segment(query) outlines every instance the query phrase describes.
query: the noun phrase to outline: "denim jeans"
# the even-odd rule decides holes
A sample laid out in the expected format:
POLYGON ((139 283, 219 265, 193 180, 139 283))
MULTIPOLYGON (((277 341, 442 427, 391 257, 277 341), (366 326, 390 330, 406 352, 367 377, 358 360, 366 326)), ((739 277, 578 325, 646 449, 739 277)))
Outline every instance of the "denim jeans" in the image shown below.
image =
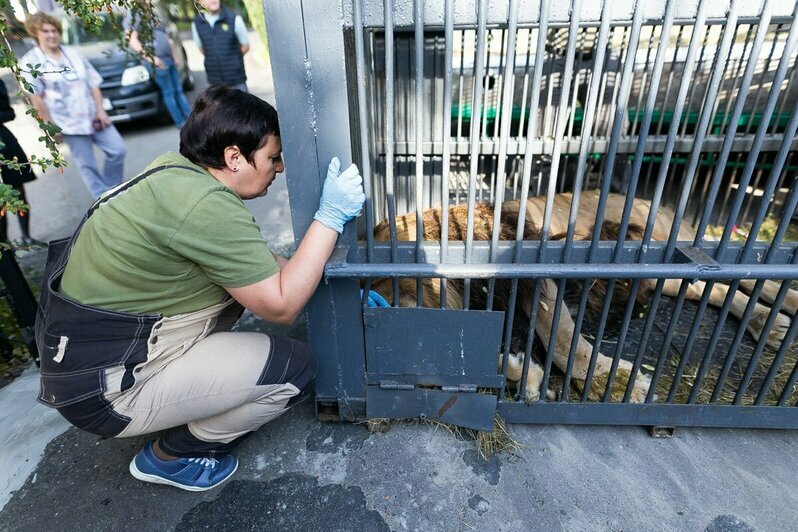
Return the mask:
POLYGON ((92 135, 62 135, 79 167, 81 176, 94 199, 99 198, 104 192, 120 184, 124 179, 124 161, 126 154, 126 150, 123 139, 115 127, 112 125, 92 135), (93 148, 95 144, 106 156, 104 168, 102 173, 98 167, 93 148))
POLYGON ((164 102, 171 117, 176 126, 182 127, 191 110, 187 100, 183 92, 180 76, 173 58, 161 59, 167 66, 163 69, 151 68, 155 82, 160 87, 164 102))

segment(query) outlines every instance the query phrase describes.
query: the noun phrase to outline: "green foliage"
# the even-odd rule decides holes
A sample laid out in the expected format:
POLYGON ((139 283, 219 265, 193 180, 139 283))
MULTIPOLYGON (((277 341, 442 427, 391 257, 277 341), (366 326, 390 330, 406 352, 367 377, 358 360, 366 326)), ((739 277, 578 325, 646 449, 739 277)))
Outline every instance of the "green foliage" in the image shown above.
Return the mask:
MULTIPOLYGON (((33 89, 22 74, 29 74, 34 78, 41 76, 40 64, 19 65, 17 57, 13 51, 9 40, 15 20, 9 18, 14 12, 8 0, 0 0, 0 68, 7 68, 11 71, 18 86, 18 95, 27 101, 28 107, 26 114, 36 119, 42 134, 37 140, 47 148, 48 155, 42 157, 34 154, 29 157, 31 165, 38 166, 42 172, 53 166, 63 172, 66 162, 58 149, 57 140, 61 128, 50 122, 45 122, 31 103, 28 95, 33 89)), ((76 16, 88 31, 98 33, 103 28, 105 14, 110 12, 115 29, 119 30, 120 45, 124 48, 128 48, 128 35, 123 31, 119 13, 129 9, 134 20, 139 22, 139 37, 144 49, 144 55, 152 57, 153 53, 152 47, 154 24, 153 9, 150 0, 59 0, 66 14, 76 16)), ((10 186, 0 183, 0 216, 10 212, 23 215, 29 206, 20 200, 17 192, 10 186)), ((10 168, 18 169, 23 165, 17 159, 8 160, 0 154, 0 168, 6 166, 10 168)))
POLYGON ((255 29, 264 45, 268 49, 267 33, 266 28, 265 17, 262 0, 243 0, 243 4, 247 7, 246 8, 251 26, 255 29))

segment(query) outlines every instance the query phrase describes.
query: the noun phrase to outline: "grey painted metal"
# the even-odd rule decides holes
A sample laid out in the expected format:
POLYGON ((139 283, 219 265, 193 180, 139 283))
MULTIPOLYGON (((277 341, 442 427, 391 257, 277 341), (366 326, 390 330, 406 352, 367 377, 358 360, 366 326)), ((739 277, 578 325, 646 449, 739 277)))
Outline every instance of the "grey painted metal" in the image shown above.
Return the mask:
MULTIPOLYGON (((452 68, 453 38, 453 18, 454 0, 446 0, 445 9, 445 47, 443 125, 442 138, 450 137, 451 131, 452 68)), ((451 166, 451 158, 448 143, 444 143, 442 158, 441 198, 446 200, 450 197, 448 176, 451 166)), ((441 231, 440 254, 441 260, 448 255, 448 230, 441 231)), ((444 278, 441 282, 441 308, 445 308, 447 297, 447 282, 444 278)), ((443 208, 441 214, 441 227, 448 228, 449 224, 449 208, 443 208)))
MULTIPOLYGON (((727 297, 717 321, 715 329, 705 351, 702 363, 697 374, 694 386, 694 390, 699 388, 708 369, 712 354, 719 339, 723 324, 733 301, 733 297, 727 297)), ((789 151, 789 144, 785 142, 778 154, 765 190, 764 197, 772 197, 781 172, 789 151)), ((730 350, 719 379, 713 393, 713 403, 722 388, 736 352, 736 347, 730 350)), ((750 234, 758 234, 763 220, 768 209, 768 203, 763 201, 752 225, 750 234)), ((785 138, 794 137, 798 131, 798 106, 793 111, 790 121, 785 132, 785 138)), ((757 239, 750 239, 745 243, 740 260, 742 262, 750 258, 753 244, 757 239)), ((775 246, 780 245, 783 234, 777 235, 768 251, 764 261, 769 263, 775 246)), ((757 300, 762 288, 761 283, 757 283, 751 297, 752 302, 757 300)), ((732 295, 738 289, 739 281, 735 279, 730 286, 729 291, 732 295)), ((773 369, 768 375, 768 381, 767 386, 763 386, 763 392, 769 387, 773 377, 773 369)), ((693 403, 696 398, 695 390, 691 394, 688 402, 693 403)), ((780 350, 780 356, 776 358, 780 363, 784 356, 784 350, 780 350)), ((732 344, 734 346, 739 345, 739 341, 736 337, 732 344)), ((789 283, 784 282, 784 288, 788 287, 789 283)), ((760 397, 764 400, 763 393, 759 393, 760 397)), ((774 360, 773 367, 778 367, 774 360)), ((756 401, 761 404, 759 397, 756 401)), ((767 326, 763 330, 770 330, 767 326)), ((780 304, 773 307, 779 308, 780 304)), ((789 341, 785 344, 789 347, 789 341)))
MULTIPOLYGON (((477 39, 473 87, 472 94, 470 139, 471 143, 468 197, 467 202, 468 208, 466 238, 466 262, 468 262, 473 244, 474 210, 476 199, 476 179, 478 170, 479 148, 478 140, 481 135, 481 115, 485 54, 486 16, 487 0, 479 0, 478 10, 477 39)), ((464 283, 463 296, 464 309, 469 309, 470 291, 470 280, 466 279, 464 283)))
MULTIPOLYGON (((461 0, 455 3, 454 19, 455 26, 476 27, 478 23, 478 18, 476 6, 479 0, 461 0)), ((485 13, 486 24, 492 27, 504 25, 508 19, 509 7, 506 2, 490 2, 485 13)), ((444 27, 444 0, 426 0, 424 17, 428 25, 434 27, 444 27)), ((534 24, 538 22, 540 4, 539 0, 519 0, 519 24, 534 24)), ((681 24, 690 24, 695 18, 697 0, 673 0, 672 2, 680 18, 677 22, 681 24)), ((368 0, 366 4, 365 17, 367 25, 378 28, 384 26, 382 3, 378 0, 368 0)), ((576 14, 586 24, 598 26, 601 14, 601 6, 595 2, 586 2, 576 14)), ((550 23, 567 24, 571 18, 570 4, 566 2, 553 2, 551 8, 550 23)), ((631 20, 635 2, 631 0, 615 0, 613 20, 624 21, 631 20)), ((644 20, 662 20, 665 1, 648 1, 642 3, 644 20)), ((401 10, 397 10, 395 26, 413 28, 413 10, 406 4, 401 10)), ((714 2, 709 7, 707 14, 713 20, 721 20, 725 18, 728 2, 714 2)), ((743 5, 739 16, 756 20, 759 15, 759 4, 755 2, 748 2, 743 5)), ((351 0, 343 0, 343 26, 352 27, 351 0)), ((778 16, 787 17, 791 15, 791 6, 785 6, 780 4, 774 14, 778 16)))
MULTIPOLYGON (((721 183, 724 169, 730 153, 732 143, 752 80, 755 72, 759 55, 766 35, 772 12, 772 1, 764 0, 762 7, 761 18, 748 61, 745 68, 720 155, 712 178, 706 203, 709 207, 704 209, 696 233, 695 246, 700 245, 711 215, 721 183)), ((685 351, 689 353, 692 348, 692 344, 701 325, 703 316, 714 284, 709 282, 700 301, 693 325, 689 333, 685 351)), ((677 302, 677 312, 672 313, 668 329, 668 343, 663 345, 660 358, 665 357, 672 333, 681 315, 681 310, 687 287, 682 285, 677 302)), ((676 370, 669 395, 667 400, 672 401, 680 384, 684 370, 688 361, 688 357, 683 357, 676 370)))
MULTIPOLYGON (((747 64, 741 79, 741 84, 726 133, 713 177, 711 182, 709 194, 705 203, 714 206, 723 176, 723 171, 728 160, 729 155, 748 91, 757 66, 756 58, 758 58, 765 38, 772 13, 772 0, 763 0, 761 18, 747 64)), ((712 213, 712 209, 704 209, 696 231, 696 246, 701 243, 712 213)))
MULTIPOLYGON (((756 3, 677 0, 662 2, 579 2, 520 0, 499 4, 482 0, 344 0, 338 5, 317 0, 296 0, 266 9, 272 36, 294 47, 271 50, 281 122, 293 126, 284 135, 295 234, 303 235, 317 206, 327 159, 359 151, 363 173, 370 185, 365 242, 358 244, 351 223, 325 270, 326 280, 307 308, 313 350, 321 352, 317 403, 337 405, 342 420, 371 415, 424 417, 489 429, 496 407, 509 421, 795 427, 795 410, 765 406, 777 392, 775 373, 786 359, 787 346, 780 350, 758 389, 749 390, 767 335, 760 336, 732 406, 699 403, 694 390, 686 405, 675 404, 675 392, 686 368, 709 295, 702 300, 667 397, 655 399, 690 281, 732 281, 694 384, 697 390, 706 373, 733 295, 742 279, 757 279, 751 299, 756 300, 765 279, 798 280, 798 244, 782 242, 790 217, 782 218, 773 242, 704 242, 702 236, 710 218, 747 216, 757 207, 747 193, 749 183, 761 194, 751 230, 754 236, 776 194, 792 187, 781 207, 787 213, 798 204, 798 186, 785 165, 798 149, 796 111, 784 132, 781 116, 796 92, 788 88, 779 96, 782 79, 791 84, 796 29, 794 7, 767 0, 761 8, 756 3), (590 388, 616 279, 632 279, 633 295, 644 278, 658 280, 622 404, 609 404, 609 388, 602 403, 568 399, 575 341, 565 371, 565 392, 555 403, 504 400, 510 343, 526 340, 520 389, 524 390, 534 340, 540 283, 532 283, 532 309, 523 339, 512 330, 520 279, 555 279, 610 280, 584 388, 590 388), (376 278, 391 278, 397 306, 399 278, 415 278, 419 295, 423 278, 443 280, 441 306, 446 304, 446 279, 464 279, 448 287, 466 289, 465 308, 469 308, 470 279, 486 279, 491 302, 496 279, 511 279, 508 313, 393 308, 364 309, 357 290, 376 278), (605 207, 622 154, 634 154, 626 190, 630 198, 640 193, 653 201, 641 242, 625 242, 631 199, 623 210, 619 241, 597 242, 605 207), (665 279, 683 279, 644 406, 628 403, 654 322, 665 279), (462 241, 423 242, 422 207, 460 201, 461 184, 449 188, 449 176, 468 170, 468 236, 462 241), (576 241, 573 228, 581 191, 595 182, 601 189, 593 241, 576 241), (522 223, 527 195, 548 180, 542 238, 529 242, 522 223), (552 241, 548 236, 555 190, 574 191, 565 241, 552 241), (499 241, 496 231, 506 190, 522 201, 516 241, 499 241), (474 241, 474 206, 485 190, 494 205, 494 232, 488 241, 474 241), (654 214, 667 198, 676 211, 668 242, 651 241, 654 214), (396 201, 416 216, 416 242, 396 242, 396 201), (702 216, 694 243, 677 242, 679 227, 689 207, 702 216), (387 209, 391 224, 391 242, 372 242, 371 231, 387 209), (385 32, 384 105, 373 55, 385 32), (654 39, 660 39, 652 69, 640 44, 641 34, 651 52, 654 39), (722 190, 728 162, 738 193, 722 190), (751 88, 755 76, 758 84, 774 83, 763 108, 764 90, 751 88), (459 54, 459 90, 453 87, 453 55, 459 54), (461 334, 473 351, 456 358, 461 334), (753 41, 734 38, 746 23, 753 41), (754 163, 766 150, 771 171, 754 163), (486 61, 485 36, 489 31, 495 39, 486 61), (719 154, 714 172, 701 167, 715 160, 710 154, 719 154), (471 99, 471 119, 465 118, 464 99, 471 99), (503 357, 504 374, 497 374, 496 356, 503 357), (742 403, 753 393, 757 406, 752 409, 742 403), (597 176, 591 154, 602 154, 597 176), (422 83, 425 62, 434 77, 422 83), (295 50, 306 51, 298 70, 295 50), (477 383, 495 393, 475 393, 477 383), (784 24, 772 42, 773 24, 784 24), (527 40, 526 57, 515 50, 527 40), (663 156, 644 165, 643 156, 663 156), (441 33, 445 42, 442 58, 438 44, 441 33), (471 134, 460 135, 467 119, 471 134), (680 42, 690 29, 690 45, 680 42), (584 65, 589 45, 592 65, 584 65), (381 136, 370 123, 383 125, 381 136), (441 163, 441 183, 434 170, 441 163), (689 153, 686 164, 676 157, 689 153), (465 61, 474 48, 474 62, 465 61)), ((626 307, 611 372, 620 364, 633 306, 626 307)), ((735 361, 753 304, 745 312, 724 364, 735 361)), ((548 388, 557 334, 552 334, 544 364, 544 388, 548 388)), ((798 379, 796 367, 778 401, 784 406, 793 400, 787 391, 798 379)), ((575 327, 581 330, 587 298, 583 291, 575 327)), ((768 324, 775 318, 789 282, 784 282, 768 324)), ((794 342, 798 320, 794 320, 785 343, 794 342)), ((559 290, 554 315, 566 312, 559 290)))
MULTIPOLYGON (((284 2, 268 2, 264 4, 269 35, 282 45, 270 47, 277 106, 283 127, 281 131, 294 234, 298 243, 304 235, 318 206, 328 161, 335 155, 346 165, 351 151, 348 108, 340 103, 339 95, 347 93, 340 6, 321 0, 293 0, 284 2), (306 26, 302 13, 313 13, 318 19, 312 28, 306 26)), ((317 402, 337 403, 342 419, 361 418, 365 412, 365 365, 362 326, 359 319, 360 301, 357 280, 335 280, 321 285, 306 307, 309 337, 319 364, 316 382, 317 402), (349 368, 345 373, 338 370, 342 367, 349 368)), ((349 249, 354 249, 354 223, 350 223, 338 243, 345 244, 349 240, 349 249)))
MULTIPOLYGON (((608 154, 602 170, 602 185, 587 262, 594 263, 599 248, 600 234, 612 181, 612 177, 619 138, 630 92, 636 53, 639 45, 640 32, 642 20, 642 11, 636 4, 635 8, 629 41, 629 48, 624 66, 620 88, 619 99, 616 107, 608 154)), ((584 388, 581 401, 586 403, 599 352, 600 342, 595 342, 591 354, 585 379, 586 386, 584 388)), ((609 306, 605 305, 601 317, 597 337, 603 336, 609 310, 609 306)), ((583 316, 588 302, 589 291, 585 290, 581 297, 577 316, 583 316)))
MULTIPOLYGON (((396 258, 396 251, 395 244, 397 240, 395 187, 394 170, 394 137, 395 133, 394 120, 395 116, 394 69, 394 25, 393 20, 394 4, 393 0, 384 0, 385 34, 385 74, 386 78, 385 87, 385 137, 386 141, 385 154, 385 166, 386 196, 389 225, 389 232, 392 249, 392 257, 396 258)), ((392 288, 394 306, 399 305, 399 287, 398 282, 394 281, 392 288)))
MULTIPOLYGON (((533 138, 529 144, 523 139, 509 139, 506 145, 507 155, 523 155, 528 151, 535 155, 552 153, 555 141, 550 139, 533 138)), ((753 147, 754 134, 732 136, 730 144, 732 152, 748 151, 753 147)), ((658 152, 663 150, 667 141, 667 135, 648 135, 643 144, 645 153, 658 152)), ((638 141, 636 137, 619 138, 616 149, 616 153, 633 154, 638 148, 638 141)), ((471 141, 453 139, 448 144, 452 155, 469 155, 472 145, 471 141)), ((412 155, 417 149, 415 141, 394 141, 394 155, 412 155)), ((588 150, 592 153, 608 153, 610 144, 605 138, 594 138, 588 139, 588 150)), ((704 152, 715 153, 722 151, 726 137, 714 135, 707 138, 704 152)), ((499 145, 492 139, 481 139, 477 144, 480 153, 484 155, 498 155, 499 145)), ((761 148, 766 151, 777 151, 783 139, 781 134, 765 135, 761 148)), ((582 141, 564 138, 561 143, 560 154, 578 154, 582 141)), ((422 146, 424 153, 438 155, 443 153, 444 142, 436 141, 425 141, 422 146)), ((688 152, 693 148, 692 138, 677 138, 674 144, 674 152, 688 152)), ((798 141, 793 140, 793 147, 798 149, 798 141)), ((384 150, 385 146, 380 143, 377 147, 384 150)))
MULTIPOLYGON (((424 87, 423 83, 424 73, 424 25, 423 0, 414 0, 415 10, 414 21, 415 37, 415 60, 414 64, 415 78, 415 108, 416 112, 415 123, 415 136, 417 148, 415 155, 415 193, 416 215, 416 242, 419 247, 424 239, 423 208, 424 176, 424 156, 422 148, 423 141, 424 107, 424 87)), ((417 306, 422 307, 423 289, 423 279, 418 277, 416 286, 417 306)))
MULTIPOLYGON (((785 354, 789 350, 796 338, 798 331, 798 320, 793 320, 783 343, 776 356, 772 367, 771 372, 775 371, 781 365, 777 365, 777 360, 780 364, 785 354)), ((798 363, 794 367, 789 379, 786 383, 780 396, 777 405, 781 407, 785 406, 790 397, 798 379, 798 363)), ((767 381, 767 387, 763 385, 763 389, 769 387, 772 380, 770 372, 766 377, 767 381)), ((757 398, 757 405, 761 404, 759 398, 757 398)))
MULTIPOLYGON (((583 130, 582 141, 578 158, 576 181, 574 184, 564 254, 564 260, 569 262, 574 239, 576 222, 587 164, 587 139, 591 136, 583 131, 591 131, 598 97, 599 85, 603 71, 604 57, 608 41, 609 24, 612 14, 612 3, 608 0, 604 0, 602 11, 602 20, 599 31, 597 49, 588 96, 584 121, 582 125, 583 130)), ((560 397, 560 401, 567 401, 576 350, 578 342, 578 335, 574 335, 570 344, 568 359, 563 382, 563 392, 560 397)), ((561 308, 565 292, 565 280, 559 280, 556 308, 561 308)), ((585 311, 583 307, 577 314, 575 322, 575 330, 581 330, 585 311)))
POLYGON ((711 270, 696 264, 647 264, 642 268, 637 265, 618 263, 600 265, 567 263, 563 264, 462 264, 339 264, 329 263, 326 269, 326 276, 330 278, 363 278, 368 277, 407 278, 420 276, 427 277, 444 277, 449 279, 530 278, 577 279, 654 279, 663 278, 697 280, 748 279, 798 279, 798 270, 791 265, 763 264, 724 264, 711 270))
POLYGON ((412 382, 423 384, 437 384, 441 382, 435 378, 456 377, 460 384, 489 387, 498 386, 496 356, 499 352, 504 319, 504 312, 472 311, 458 311, 434 309, 384 308, 367 308, 362 311, 365 325, 367 367, 370 381, 381 380, 399 381, 410 376, 418 377, 412 382))
MULTIPOLYGON (((791 28, 783 54, 780 60, 755 139, 753 149, 749 154, 743 174, 738 185, 739 189, 736 196, 719 244, 716 253, 722 253, 728 244, 734 222, 741 206, 760 150, 761 140, 767 132, 771 115, 775 107, 782 82, 785 76, 792 48, 798 39, 798 25, 793 24, 791 28)), ((753 295, 741 319, 741 326, 729 350, 728 358, 733 360, 742 337, 741 332, 746 327, 758 296, 758 292, 753 295)), ((695 322, 687 341, 685 351, 691 352, 695 336, 698 332, 698 326, 702 320, 709 297, 709 291, 714 286, 710 283, 707 291, 701 301, 695 322)), ((742 398, 742 392, 746 387, 756 361, 761 353, 765 339, 763 334, 751 359, 754 364, 749 364, 749 368, 740 384, 734 403, 738 405, 742 398)), ((682 360, 669 397, 673 397, 677 388, 686 360, 682 360)), ((727 295, 727 300, 734 297, 739 282, 736 278, 732 284, 727 295)), ((765 325, 765 331, 770 330, 778 312, 772 312, 765 325)), ((716 325, 714 334, 718 334, 724 320, 719 320, 716 325)), ((798 2, 796 2, 794 15, 798 15, 798 2)), ((761 286, 757 285, 760 290, 761 286)))
POLYGON ((364 40, 364 32, 362 20, 362 0, 356 0, 353 5, 353 14, 355 25, 353 29, 356 52, 358 124, 360 145, 360 167, 366 199, 365 207, 367 250, 368 261, 373 262, 373 220, 372 216, 374 199, 372 189, 371 156, 369 148, 369 135, 370 127, 367 112, 368 108, 366 98, 367 77, 364 40))
MULTIPOLYGON (((540 238, 541 251, 544 252, 548 243, 555 191, 559 168, 561 139, 565 130, 567 116, 566 109, 561 108, 558 115, 547 189, 546 202, 540 238)), ((579 14, 581 10, 581 0, 572 0, 572 10, 568 38, 561 104, 568 101, 574 60, 577 32, 579 24, 579 14)), ((543 367, 543 376, 541 386, 543 390, 547 390, 558 337, 558 326, 562 305, 562 301, 559 297, 555 305, 554 318, 551 328, 552 333, 548 342, 546 358, 543 367)), ((541 286, 538 282, 535 287, 534 301, 537 301, 541 286)), ((546 401, 546 394, 541 394, 542 400, 546 401)))
MULTIPOLYGON (((493 227, 491 245, 491 262, 495 261, 500 230, 501 208, 504 201, 504 194, 505 188, 504 179, 506 163, 506 145, 510 132, 510 120, 512 116, 513 85, 516 50, 516 34, 517 30, 518 4, 517 0, 510 0, 510 8, 507 33, 508 37, 506 54, 509 58, 505 61, 504 76, 504 84, 502 96, 502 106, 500 140, 497 179, 503 181, 497 187, 496 192, 493 219, 493 227)), ((495 287, 495 283, 492 279, 489 283, 487 309, 492 310, 495 287)))
MULTIPOLYGON (((698 35, 704 26, 707 1, 699 0, 699 4, 691 40, 689 46, 682 79, 676 101, 676 105, 668 134, 668 138, 659 171, 642 241, 638 262, 645 262, 648 246, 651 240, 665 185, 665 181, 673 152, 673 148, 681 118, 687 93, 691 83, 694 64, 698 46, 698 35)), ((633 364, 631 375, 628 382, 623 401, 629 402, 635 384, 637 373, 640 368, 656 314, 656 307, 653 303, 649 308, 648 315, 641 340, 633 364)), ((627 309, 628 315, 631 316, 640 286, 640 281, 636 280, 632 283, 627 309)), ((619 340, 619 346, 624 346, 623 342, 619 340)), ((624 338, 623 331, 620 338, 624 338)), ((627 325, 625 321, 624 330, 627 325)))
POLYGON ((403 418, 439 421, 477 430, 490 432, 493 428, 497 399, 495 395, 476 393, 459 393, 425 388, 385 390, 375 386, 369 386, 367 390, 367 414, 369 418, 403 418))
MULTIPOLYGON (((501 241, 498 247, 499 251, 495 264, 524 263, 539 262, 543 264, 557 265, 563 262, 564 241, 551 242, 544 253, 540 254, 540 245, 538 241, 523 241, 518 249, 511 242, 501 241)), ((648 248, 648 264, 635 264, 634 260, 639 254, 640 242, 628 241, 624 244, 620 262, 636 270, 646 271, 649 264, 666 264, 671 262, 664 259, 667 242, 653 241, 648 248)), ((763 262, 766 255, 772 251, 775 264, 785 264, 789 262, 796 247, 795 243, 773 245, 763 242, 757 242, 752 248, 752 254, 756 259, 749 259, 749 265, 763 262)), ((460 241, 450 242, 449 255, 442 262, 439 248, 435 243, 425 242, 422 247, 423 260, 428 263, 438 263, 465 264, 464 244, 460 241)), ((350 263, 365 263, 366 248, 360 245, 353 261, 346 258, 351 253, 346 247, 334 252, 327 269, 327 275, 334 276, 339 268, 346 267, 350 263)), ((616 248, 614 241, 603 241, 596 246, 595 265, 601 265, 611 261, 616 248)), ((400 264, 417 262, 414 243, 402 242, 397 245, 398 260, 392 263, 400 264)), ((577 264, 586 262, 591 245, 590 241, 575 241, 571 252, 573 261, 577 264)), ((488 264, 490 250, 487 242, 475 242, 472 252, 472 262, 476 264, 488 264)), ((743 247, 740 243, 727 248, 723 256, 717 258, 718 263, 740 263, 743 247)), ((391 262, 391 244, 376 242, 374 249, 376 263, 387 263, 391 262)), ((715 245, 706 243, 699 248, 704 254, 715 255, 715 245)), ((689 247, 691 243, 683 242, 682 245, 689 247)))
MULTIPOLYGON (((540 6, 540 12, 532 86, 531 102, 538 102, 540 98, 540 83, 546 49, 550 4, 550 0, 542 0, 540 6)), ((529 186, 533 161, 531 150, 527 149, 525 155, 523 163, 522 190, 513 256, 513 263, 521 262, 522 243, 524 238, 527 200, 529 192, 529 186)), ((525 389, 529 365, 531 361, 531 352, 535 334, 534 326, 540 295, 536 285, 533 294, 532 309, 527 327, 528 333, 526 338, 521 380, 519 384, 519 389, 525 389)), ((508 317, 504 337, 505 347, 502 359, 502 366, 503 378, 506 379, 508 365, 510 345, 518 288, 518 280, 514 279, 511 288, 508 306, 508 317)), ((531 112, 527 127, 527 143, 530 143, 537 126, 537 113, 531 112)), ((499 397, 504 397, 504 384, 500 390, 499 397)))

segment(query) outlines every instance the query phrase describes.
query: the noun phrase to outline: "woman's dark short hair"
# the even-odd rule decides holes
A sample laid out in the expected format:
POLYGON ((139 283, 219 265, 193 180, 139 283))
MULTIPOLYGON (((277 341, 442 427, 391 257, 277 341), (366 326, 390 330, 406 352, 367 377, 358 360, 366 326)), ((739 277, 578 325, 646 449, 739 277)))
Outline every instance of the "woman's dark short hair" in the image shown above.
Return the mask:
POLYGON ((280 135, 277 112, 270 104, 251 94, 235 89, 219 86, 212 86, 198 95, 191 112, 180 132, 180 153, 192 162, 204 167, 219 169, 225 167, 224 150, 229 146, 237 146, 247 161, 252 165, 254 152, 266 145, 270 135, 280 135))

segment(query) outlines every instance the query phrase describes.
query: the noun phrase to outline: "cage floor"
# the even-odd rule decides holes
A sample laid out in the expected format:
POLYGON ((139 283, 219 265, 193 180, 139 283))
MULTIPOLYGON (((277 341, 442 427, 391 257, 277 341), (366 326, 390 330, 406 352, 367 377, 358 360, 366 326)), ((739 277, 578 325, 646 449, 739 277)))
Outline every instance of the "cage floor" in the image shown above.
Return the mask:
MULTIPOLYGON (((683 356, 690 330, 696 318, 698 306, 695 302, 685 300, 671 343, 667 350, 662 372, 656 383, 657 402, 663 402, 667 399, 678 366, 683 356)), ((719 316, 719 309, 707 307, 699 330, 696 336, 673 402, 681 404, 686 403, 696 381, 696 376, 709 343, 719 316)), ((695 399, 695 403, 708 403, 716 385, 718 378, 741 322, 729 315, 724 324, 716 346, 710 357, 710 364, 695 399)), ((645 348, 641 369, 645 374, 652 375, 659 358, 676 301, 663 295, 645 348)), ((716 404, 732 404, 756 347, 756 342, 747 331, 742 338, 722 390, 717 399, 716 404)), ((771 406, 777 403, 792 372, 798 362, 798 343, 793 342, 779 367, 764 403, 771 406)), ((758 360, 756 368, 740 404, 747 405, 754 404, 771 366, 777 351, 766 346, 758 360)), ((631 361, 635 358, 641 341, 649 309, 637 304, 625 338, 622 358, 631 361)), ((610 313, 601 344, 601 353, 612 357, 617 349, 624 309, 622 305, 613 305, 610 313)), ((582 327, 583 335, 592 343, 595 339, 599 323, 597 317, 589 315, 582 327)), ((794 385, 786 404, 793 405, 798 398, 798 387, 794 385)), ((559 389, 562 384, 562 376, 553 373, 551 387, 559 389)), ((574 389, 570 395, 573 400, 579 400, 580 394, 574 389)), ((541 359, 542 345, 536 345, 537 356, 541 359)), ((578 305, 572 304, 568 308, 575 309, 578 305)))

